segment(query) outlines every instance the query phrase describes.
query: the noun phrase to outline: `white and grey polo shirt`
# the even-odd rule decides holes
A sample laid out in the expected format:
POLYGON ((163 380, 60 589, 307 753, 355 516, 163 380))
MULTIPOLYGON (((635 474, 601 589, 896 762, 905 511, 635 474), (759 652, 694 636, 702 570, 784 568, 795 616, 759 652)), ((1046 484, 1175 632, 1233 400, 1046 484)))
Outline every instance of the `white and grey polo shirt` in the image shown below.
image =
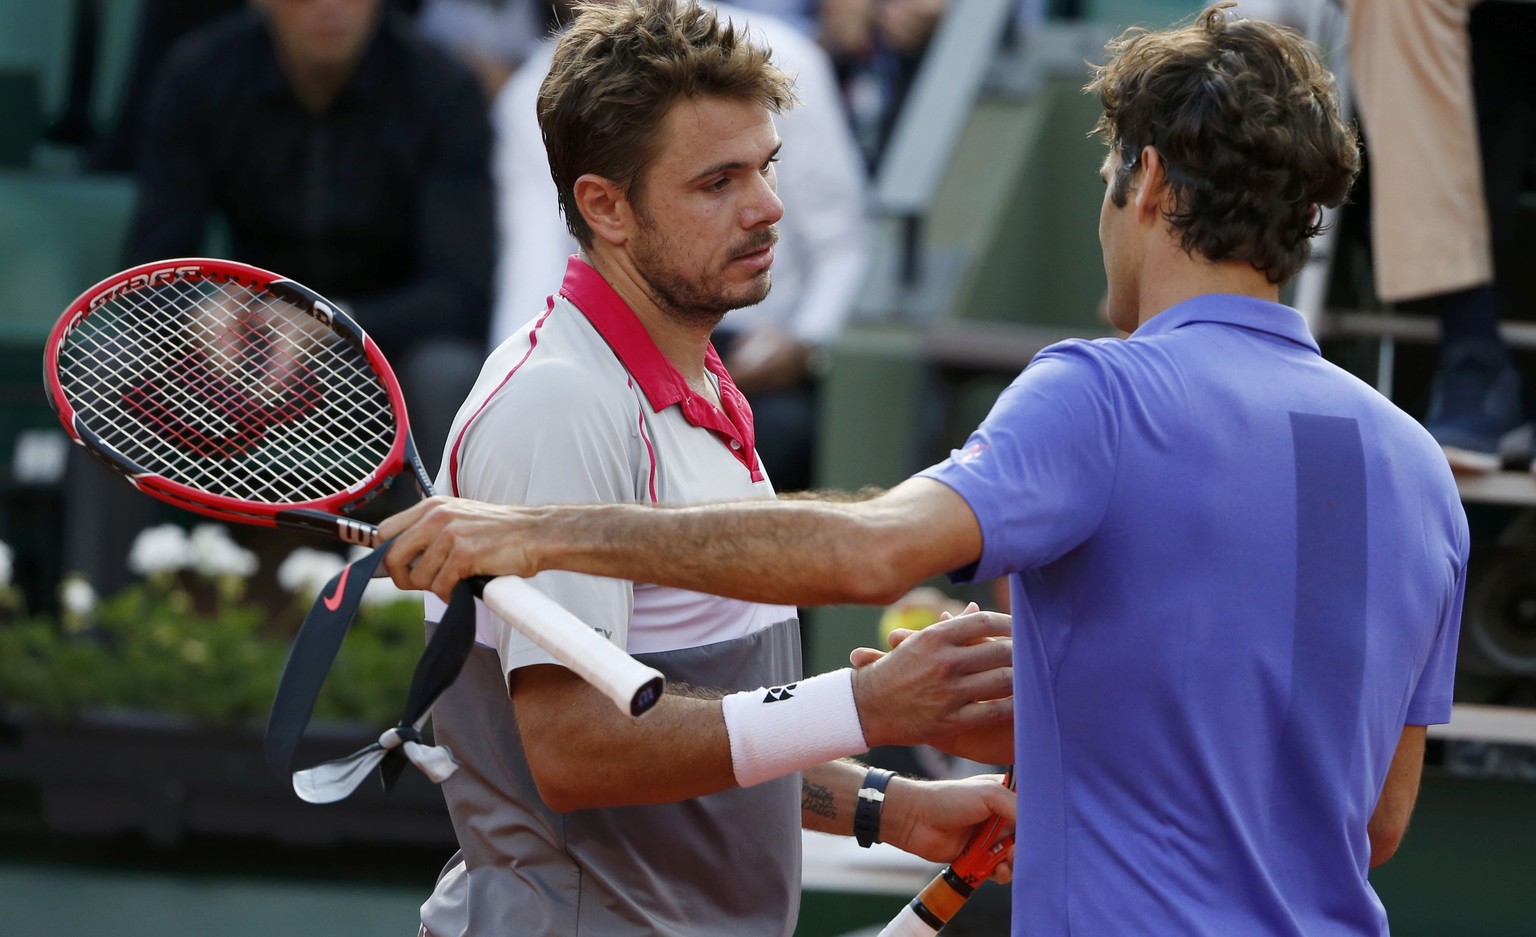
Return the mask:
MULTIPOLYGON (((481 607, 477 608, 477 647, 460 678, 434 706, 434 731, 465 764, 444 786, 461 848, 421 912, 428 935, 552 934, 791 935, 799 912, 799 774, 680 803, 554 813, 542 803, 529 771, 505 683, 511 670, 554 660, 481 607)), ((692 392, 615 291, 587 264, 573 256, 559 293, 550 299, 545 314, 495 349, 456 419, 437 488, 456 495, 500 503, 684 503, 774 497, 754 450, 751 410, 711 348, 706 364, 720 391, 721 407, 692 392)), ((685 590, 550 570, 529 582, 672 681, 733 691, 792 682, 802 675, 795 609, 733 600, 685 590)), ((428 619, 440 617, 442 604, 428 595, 428 619)))

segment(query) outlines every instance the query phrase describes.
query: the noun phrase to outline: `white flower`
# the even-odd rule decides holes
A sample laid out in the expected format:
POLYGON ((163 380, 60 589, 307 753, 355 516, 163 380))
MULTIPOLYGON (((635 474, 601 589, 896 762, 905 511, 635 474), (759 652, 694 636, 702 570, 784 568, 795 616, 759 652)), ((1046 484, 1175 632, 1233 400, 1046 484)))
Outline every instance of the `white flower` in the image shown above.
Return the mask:
POLYGON ((95 609, 97 602, 96 592, 89 582, 81 575, 71 575, 64 578, 59 584, 59 599, 66 613, 75 616, 87 616, 95 609))
POLYGON ((277 570, 277 581, 282 588, 293 594, 316 592, 346 565, 346 561, 333 553, 307 548, 297 548, 285 559, 277 570))
MULTIPOLYGON (((362 604, 366 606, 381 606, 405 599, 414 597, 416 592, 401 590, 387 577, 379 577, 371 580, 362 597, 362 604)), ((349 562, 355 562, 373 552, 373 548, 358 545, 354 545, 349 552, 349 562)))
POLYGON ((190 555, 198 572, 208 577, 231 576, 247 578, 255 573, 260 563, 254 553, 241 547, 230 538, 226 528, 216 524, 201 524, 193 529, 190 539, 190 555))
POLYGON ((10 586, 12 582, 14 553, 6 543, 0 541, 0 590, 10 586))
POLYGON ((166 524, 141 531, 132 545, 128 561, 129 568, 139 575, 148 576, 176 571, 187 567, 191 562, 190 542, 184 530, 175 524, 166 524))
POLYGON ((189 639, 183 643, 180 649, 182 658, 187 662, 194 665, 201 665, 207 663, 209 656, 209 650, 206 642, 195 639, 189 639))
POLYGON ((381 606, 390 604, 394 602, 415 597, 417 593, 400 589, 388 578, 377 578, 370 581, 365 590, 362 597, 362 604, 366 606, 381 606))

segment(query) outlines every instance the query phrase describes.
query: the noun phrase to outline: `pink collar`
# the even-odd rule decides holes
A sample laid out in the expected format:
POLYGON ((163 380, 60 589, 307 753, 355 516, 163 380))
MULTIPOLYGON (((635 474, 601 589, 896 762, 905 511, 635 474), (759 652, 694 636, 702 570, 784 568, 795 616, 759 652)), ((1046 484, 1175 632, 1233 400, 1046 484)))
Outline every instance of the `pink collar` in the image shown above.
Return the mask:
POLYGON ((737 389, 712 344, 707 347, 705 367, 717 377, 723 409, 717 409, 705 398, 695 393, 674 365, 663 355, 627 304, 595 270, 575 254, 570 257, 560 293, 587 317, 640 387, 656 413, 676 403, 690 424, 711 430, 727 440, 736 458, 750 471, 753 482, 764 478, 756 455, 752 412, 744 395, 737 389))

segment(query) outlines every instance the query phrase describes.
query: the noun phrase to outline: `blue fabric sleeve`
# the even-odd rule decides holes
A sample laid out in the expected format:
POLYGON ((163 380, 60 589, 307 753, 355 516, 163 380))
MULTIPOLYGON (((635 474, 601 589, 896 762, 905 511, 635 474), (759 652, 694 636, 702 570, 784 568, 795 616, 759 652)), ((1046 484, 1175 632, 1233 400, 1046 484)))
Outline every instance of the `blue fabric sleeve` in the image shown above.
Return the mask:
POLYGON ((1404 725, 1421 725, 1444 724, 1451 722, 1454 676, 1466 581, 1466 551, 1463 547, 1462 563, 1455 581, 1454 592, 1443 614, 1427 659, 1409 702, 1404 725))
POLYGON ((1095 343, 1073 340, 1043 350, 1000 397, 985 420, 949 459, 918 474, 950 486, 967 501, 981 525, 984 543, 979 562, 950 574, 957 581, 981 581, 1052 562, 1088 538, 1103 519, 1113 486, 1119 435, 1112 377, 1104 361, 1104 349, 1095 343))

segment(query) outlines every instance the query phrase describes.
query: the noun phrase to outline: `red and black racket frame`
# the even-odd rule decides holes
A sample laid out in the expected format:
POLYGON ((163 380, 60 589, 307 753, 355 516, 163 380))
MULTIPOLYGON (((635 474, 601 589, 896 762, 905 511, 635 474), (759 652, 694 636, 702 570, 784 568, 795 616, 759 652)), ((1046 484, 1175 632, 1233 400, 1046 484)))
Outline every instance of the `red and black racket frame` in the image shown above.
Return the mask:
POLYGON ((345 312, 318 293, 290 279, 247 264, 214 258, 184 258, 140 264, 102 280, 73 301, 51 330, 45 347, 43 367, 48 400, 72 440, 150 496, 194 513, 234 523, 299 530, 363 546, 374 546, 377 532, 373 525, 344 516, 387 489, 398 475, 408 472, 422 497, 433 490, 412 438, 404 399, 393 370, 370 336, 345 312), (269 292, 299 308, 360 350, 388 393, 396 422, 395 437, 385 460, 351 490, 313 501, 269 505, 203 492, 146 470, 92 432, 79 418, 65 396, 58 374, 59 352, 72 330, 101 306, 127 293, 177 281, 204 281, 235 284, 251 290, 269 292))

